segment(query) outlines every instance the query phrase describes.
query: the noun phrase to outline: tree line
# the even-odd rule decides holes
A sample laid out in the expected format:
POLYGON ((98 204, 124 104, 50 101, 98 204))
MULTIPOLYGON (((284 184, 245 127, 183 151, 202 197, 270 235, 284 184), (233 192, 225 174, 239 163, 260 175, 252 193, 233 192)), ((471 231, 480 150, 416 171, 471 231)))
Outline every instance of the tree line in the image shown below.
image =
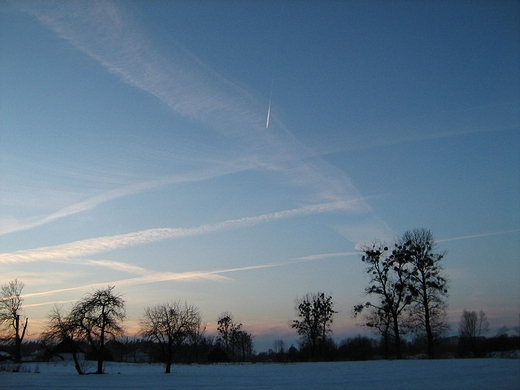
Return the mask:
MULTIPOLYGON (((431 359, 450 353, 454 356, 467 357, 481 357, 492 351, 502 351, 520 346, 520 337, 509 338, 505 327, 499 335, 489 340, 483 339, 483 333, 487 326, 487 321, 482 311, 478 314, 464 310, 460 324, 459 334, 455 348, 452 342, 445 337, 450 328, 447 322, 448 294, 449 280, 440 261, 446 256, 446 252, 438 249, 432 232, 426 229, 415 229, 407 231, 390 245, 377 241, 361 248, 361 260, 366 266, 365 271, 369 280, 363 294, 370 299, 365 303, 353 306, 353 317, 362 317, 362 325, 379 336, 379 348, 367 338, 346 339, 338 347, 330 337, 334 311, 332 297, 322 292, 306 295, 295 302, 299 318, 293 321, 292 325, 301 337, 301 346, 311 360, 326 360, 339 355, 345 357, 345 351, 355 345, 367 355, 379 353, 385 359, 393 358, 400 359, 406 354, 422 354, 431 359)), ((520 333, 520 322, 517 331, 520 333)))
MULTIPOLYGON (((369 281, 363 292, 370 300, 353 306, 353 317, 362 317, 362 326, 371 330, 380 338, 376 340, 361 336, 344 340, 337 345, 332 338, 332 326, 335 314, 333 297, 323 292, 309 293, 296 299, 295 309, 297 318, 290 324, 300 337, 299 349, 293 346, 287 350, 282 340, 275 341, 275 349, 255 358, 262 360, 290 361, 345 360, 364 360, 377 357, 401 359, 405 354, 425 353, 428 358, 438 357, 450 349, 443 337, 449 329, 446 319, 449 280, 440 264, 447 252, 439 251, 432 233, 424 228, 406 232, 390 245, 377 241, 361 248, 361 260, 365 265, 369 281)), ((217 336, 208 336, 199 308, 185 302, 175 301, 146 307, 140 319, 139 346, 147 348, 154 359, 165 363, 165 372, 170 373, 173 362, 249 361, 253 359, 253 336, 241 328, 242 324, 235 321, 231 313, 223 313, 217 320, 217 336)), ((97 362, 96 373, 103 374, 103 362, 108 358, 124 335, 123 323, 126 318, 124 298, 116 292, 113 285, 86 295, 67 311, 56 305, 48 315, 48 322, 40 337, 40 343, 50 350, 58 345, 66 344, 73 358, 78 375, 84 373, 84 366, 78 356, 86 348, 89 352, 89 357, 97 362)), ((3 329, 1 343, 11 347, 14 362, 22 361, 21 349, 28 325, 28 318, 21 318, 24 284, 17 279, 1 287, 0 298, 0 324, 3 329)), ((488 327, 484 312, 477 313, 464 310, 460 323, 457 352, 458 356, 483 356, 492 346, 484 341, 483 334, 488 327)), ((502 345, 512 340, 504 341, 508 333, 504 330, 501 335, 502 345)))
MULTIPOLYGON (((252 335, 241 328, 242 324, 235 321, 231 313, 224 313, 218 318, 217 336, 205 336, 206 324, 202 324, 202 316, 198 307, 177 301, 145 308, 141 318, 139 334, 143 339, 141 346, 148 345, 150 352, 166 365, 165 373, 170 373, 175 358, 181 353, 192 352, 203 347, 207 355, 208 349, 221 351, 222 355, 217 357, 217 361, 241 361, 250 360, 253 354, 252 335)), ((102 374, 104 361, 111 358, 115 346, 124 335, 123 323, 126 318, 125 302, 121 295, 114 291, 115 286, 109 286, 86 295, 67 311, 60 306, 55 306, 48 315, 48 322, 40 337, 40 342, 48 351, 52 351, 57 345, 65 345, 73 360, 76 371, 81 375, 85 373, 85 365, 80 356, 86 348, 89 352, 88 356, 97 362, 96 374, 102 374)), ((28 324, 28 318, 20 322, 23 298, 21 294, 25 284, 15 280, 3 286, 0 298, 0 320, 4 330, 2 344, 10 346, 13 352, 13 361, 19 364, 22 360, 21 348, 28 324)))

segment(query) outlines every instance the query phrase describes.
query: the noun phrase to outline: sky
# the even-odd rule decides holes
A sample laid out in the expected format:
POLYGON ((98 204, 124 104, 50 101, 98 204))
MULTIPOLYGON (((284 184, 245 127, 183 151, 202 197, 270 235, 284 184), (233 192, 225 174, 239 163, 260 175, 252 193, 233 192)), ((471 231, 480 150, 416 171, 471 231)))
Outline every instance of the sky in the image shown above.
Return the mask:
POLYGON ((484 310, 492 328, 519 326, 520 302, 520 7, 519 1, 191 1, 1 1, 0 5, 0 285, 16 278, 24 283, 24 313, 29 319, 29 337, 36 337, 55 303, 66 308, 93 290, 111 285, 126 300, 128 334, 136 333, 144 308, 170 301, 184 301, 199 307, 211 333, 221 312, 230 312, 254 338, 258 350, 279 338, 295 344, 298 337, 289 324, 296 318, 295 299, 309 292, 325 291, 335 302, 334 335, 339 338, 365 331, 352 316, 352 306, 367 300, 362 291, 368 282, 358 248, 376 240, 391 242, 408 229, 429 228, 446 257, 441 261, 450 280, 449 320, 455 333, 463 310, 484 310))

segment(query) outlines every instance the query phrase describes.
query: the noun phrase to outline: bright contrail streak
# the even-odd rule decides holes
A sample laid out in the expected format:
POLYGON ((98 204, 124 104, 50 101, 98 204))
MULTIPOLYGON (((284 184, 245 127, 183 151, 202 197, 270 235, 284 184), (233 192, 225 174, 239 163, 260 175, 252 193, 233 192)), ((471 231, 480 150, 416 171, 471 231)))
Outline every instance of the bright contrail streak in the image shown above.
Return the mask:
POLYGON ((270 117, 271 105, 271 101, 270 99, 269 103, 267 115, 266 126, 266 130, 269 126, 270 117))

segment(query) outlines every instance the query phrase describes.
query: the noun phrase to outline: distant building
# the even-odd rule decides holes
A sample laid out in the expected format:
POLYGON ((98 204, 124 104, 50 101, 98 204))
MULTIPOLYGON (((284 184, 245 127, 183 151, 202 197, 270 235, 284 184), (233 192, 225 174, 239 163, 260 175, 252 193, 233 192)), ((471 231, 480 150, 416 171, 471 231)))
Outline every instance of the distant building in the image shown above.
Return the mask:
POLYGON ((73 360, 73 354, 76 353, 78 360, 83 360, 85 356, 84 352, 81 348, 77 343, 70 339, 66 339, 54 347, 51 352, 51 356, 49 361, 53 362, 60 361, 69 361, 73 360))
POLYGON ((207 361, 210 363, 221 363, 230 362, 229 356, 227 354, 223 349, 217 346, 209 353, 207 357, 207 361))

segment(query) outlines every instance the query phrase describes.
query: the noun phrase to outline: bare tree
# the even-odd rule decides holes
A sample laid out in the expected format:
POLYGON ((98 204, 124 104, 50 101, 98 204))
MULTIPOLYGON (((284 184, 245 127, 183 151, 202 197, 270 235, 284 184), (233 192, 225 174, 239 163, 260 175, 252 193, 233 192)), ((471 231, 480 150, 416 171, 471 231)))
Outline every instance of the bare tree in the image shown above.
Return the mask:
POLYGON ((21 362, 21 346, 26 333, 26 331, 28 324, 28 318, 26 317, 24 321, 20 319, 22 311, 23 297, 22 299, 21 293, 25 285, 16 279, 6 284, 1 286, 0 299, 0 325, 6 330, 6 337, 10 342, 14 341, 14 361, 17 363, 21 362))
POLYGON ((482 355, 481 346, 481 339, 488 330, 489 325, 485 313, 481 310, 478 314, 474 311, 470 311, 464 310, 461 319, 459 327, 459 346, 463 355, 470 353, 474 356, 478 356, 482 355))
POLYGON ((243 330, 237 329, 232 332, 231 342, 233 359, 235 360, 244 361, 248 360, 252 356, 253 350, 253 340, 252 335, 243 330))
POLYGON ((200 354, 203 353, 203 350, 208 340, 205 335, 207 327, 206 323, 200 322, 188 331, 187 339, 186 341, 190 347, 188 354, 188 363, 198 362, 200 358, 200 354))
POLYGON ((464 310, 461 319, 459 329, 459 336, 462 337, 474 338, 478 338, 482 337, 484 333, 488 331, 489 324, 486 317, 485 313, 481 310, 478 314, 474 311, 470 311, 464 310))
POLYGON ((40 338, 43 344, 51 347, 63 342, 67 343, 71 348, 71 352, 74 360, 75 368, 79 375, 83 375, 84 374, 82 365, 79 360, 77 354, 80 350, 78 343, 79 334, 79 330, 69 315, 63 313, 61 307, 55 306, 48 317, 49 321, 40 338))
POLYGON ((146 308, 144 315, 141 321, 141 329, 140 333, 146 338, 158 342, 166 351, 166 373, 170 373, 174 352, 174 348, 180 345, 190 337, 195 337, 198 333, 200 337, 201 316, 199 309, 186 303, 175 302, 162 304, 146 308))
POLYGON ((252 355, 253 349, 252 335, 241 329, 243 324, 235 322, 232 314, 227 312, 222 314, 217 321, 217 327, 218 335, 216 340, 218 345, 220 345, 230 356, 232 360, 245 360, 252 355))
POLYGON ((273 349, 275 353, 280 354, 284 354, 286 349, 286 344, 284 340, 279 339, 274 341, 274 345, 273 349))
POLYGON ((354 318, 363 311, 364 313, 364 318, 366 322, 363 325, 373 330, 377 334, 381 335, 381 341, 383 349, 383 355, 385 359, 390 359, 391 343, 393 339, 392 319, 388 305, 384 305, 380 307, 367 306, 366 305, 358 305, 354 307, 354 318), (369 307, 368 312, 364 311, 365 307, 369 307))
POLYGON ((332 296, 328 296, 321 292, 316 293, 308 293, 301 298, 297 298, 296 303, 296 309, 298 313, 299 320, 293 320, 291 327, 295 329, 302 338, 303 345, 310 347, 311 355, 311 359, 316 360, 317 358, 318 346, 326 344, 328 334, 332 333, 331 326, 333 322, 333 315, 338 312, 333 310, 333 305, 332 296))
POLYGON ((401 340, 403 317, 405 311, 414 300, 414 292, 410 288, 411 271, 407 259, 399 255, 400 247, 396 244, 395 248, 391 253, 387 246, 378 243, 363 248, 362 261, 368 265, 366 272, 370 277, 369 286, 365 288, 365 294, 376 297, 376 301, 369 301, 354 307, 354 317, 368 309, 365 325, 378 331, 382 336, 387 346, 389 336, 393 336, 397 360, 401 358, 401 340))
POLYGON ((126 317, 125 312, 125 303, 121 296, 114 293, 114 286, 110 286, 105 289, 100 289, 86 296, 80 301, 74 305, 68 317, 73 327, 80 338, 86 340, 97 356, 97 374, 103 374, 103 363, 105 356, 105 346, 107 339, 116 337, 124 334, 122 323, 126 317))
POLYGON ((445 252, 437 252, 435 240, 431 231, 424 229, 414 229, 403 234, 394 254, 402 259, 403 263, 409 265, 409 281, 408 286, 414 299, 409 310, 409 325, 416 334, 426 336, 427 344, 427 350, 429 358, 434 358, 434 347, 438 340, 449 328, 446 322, 446 316, 448 289, 448 281, 439 262, 445 257, 445 252))

